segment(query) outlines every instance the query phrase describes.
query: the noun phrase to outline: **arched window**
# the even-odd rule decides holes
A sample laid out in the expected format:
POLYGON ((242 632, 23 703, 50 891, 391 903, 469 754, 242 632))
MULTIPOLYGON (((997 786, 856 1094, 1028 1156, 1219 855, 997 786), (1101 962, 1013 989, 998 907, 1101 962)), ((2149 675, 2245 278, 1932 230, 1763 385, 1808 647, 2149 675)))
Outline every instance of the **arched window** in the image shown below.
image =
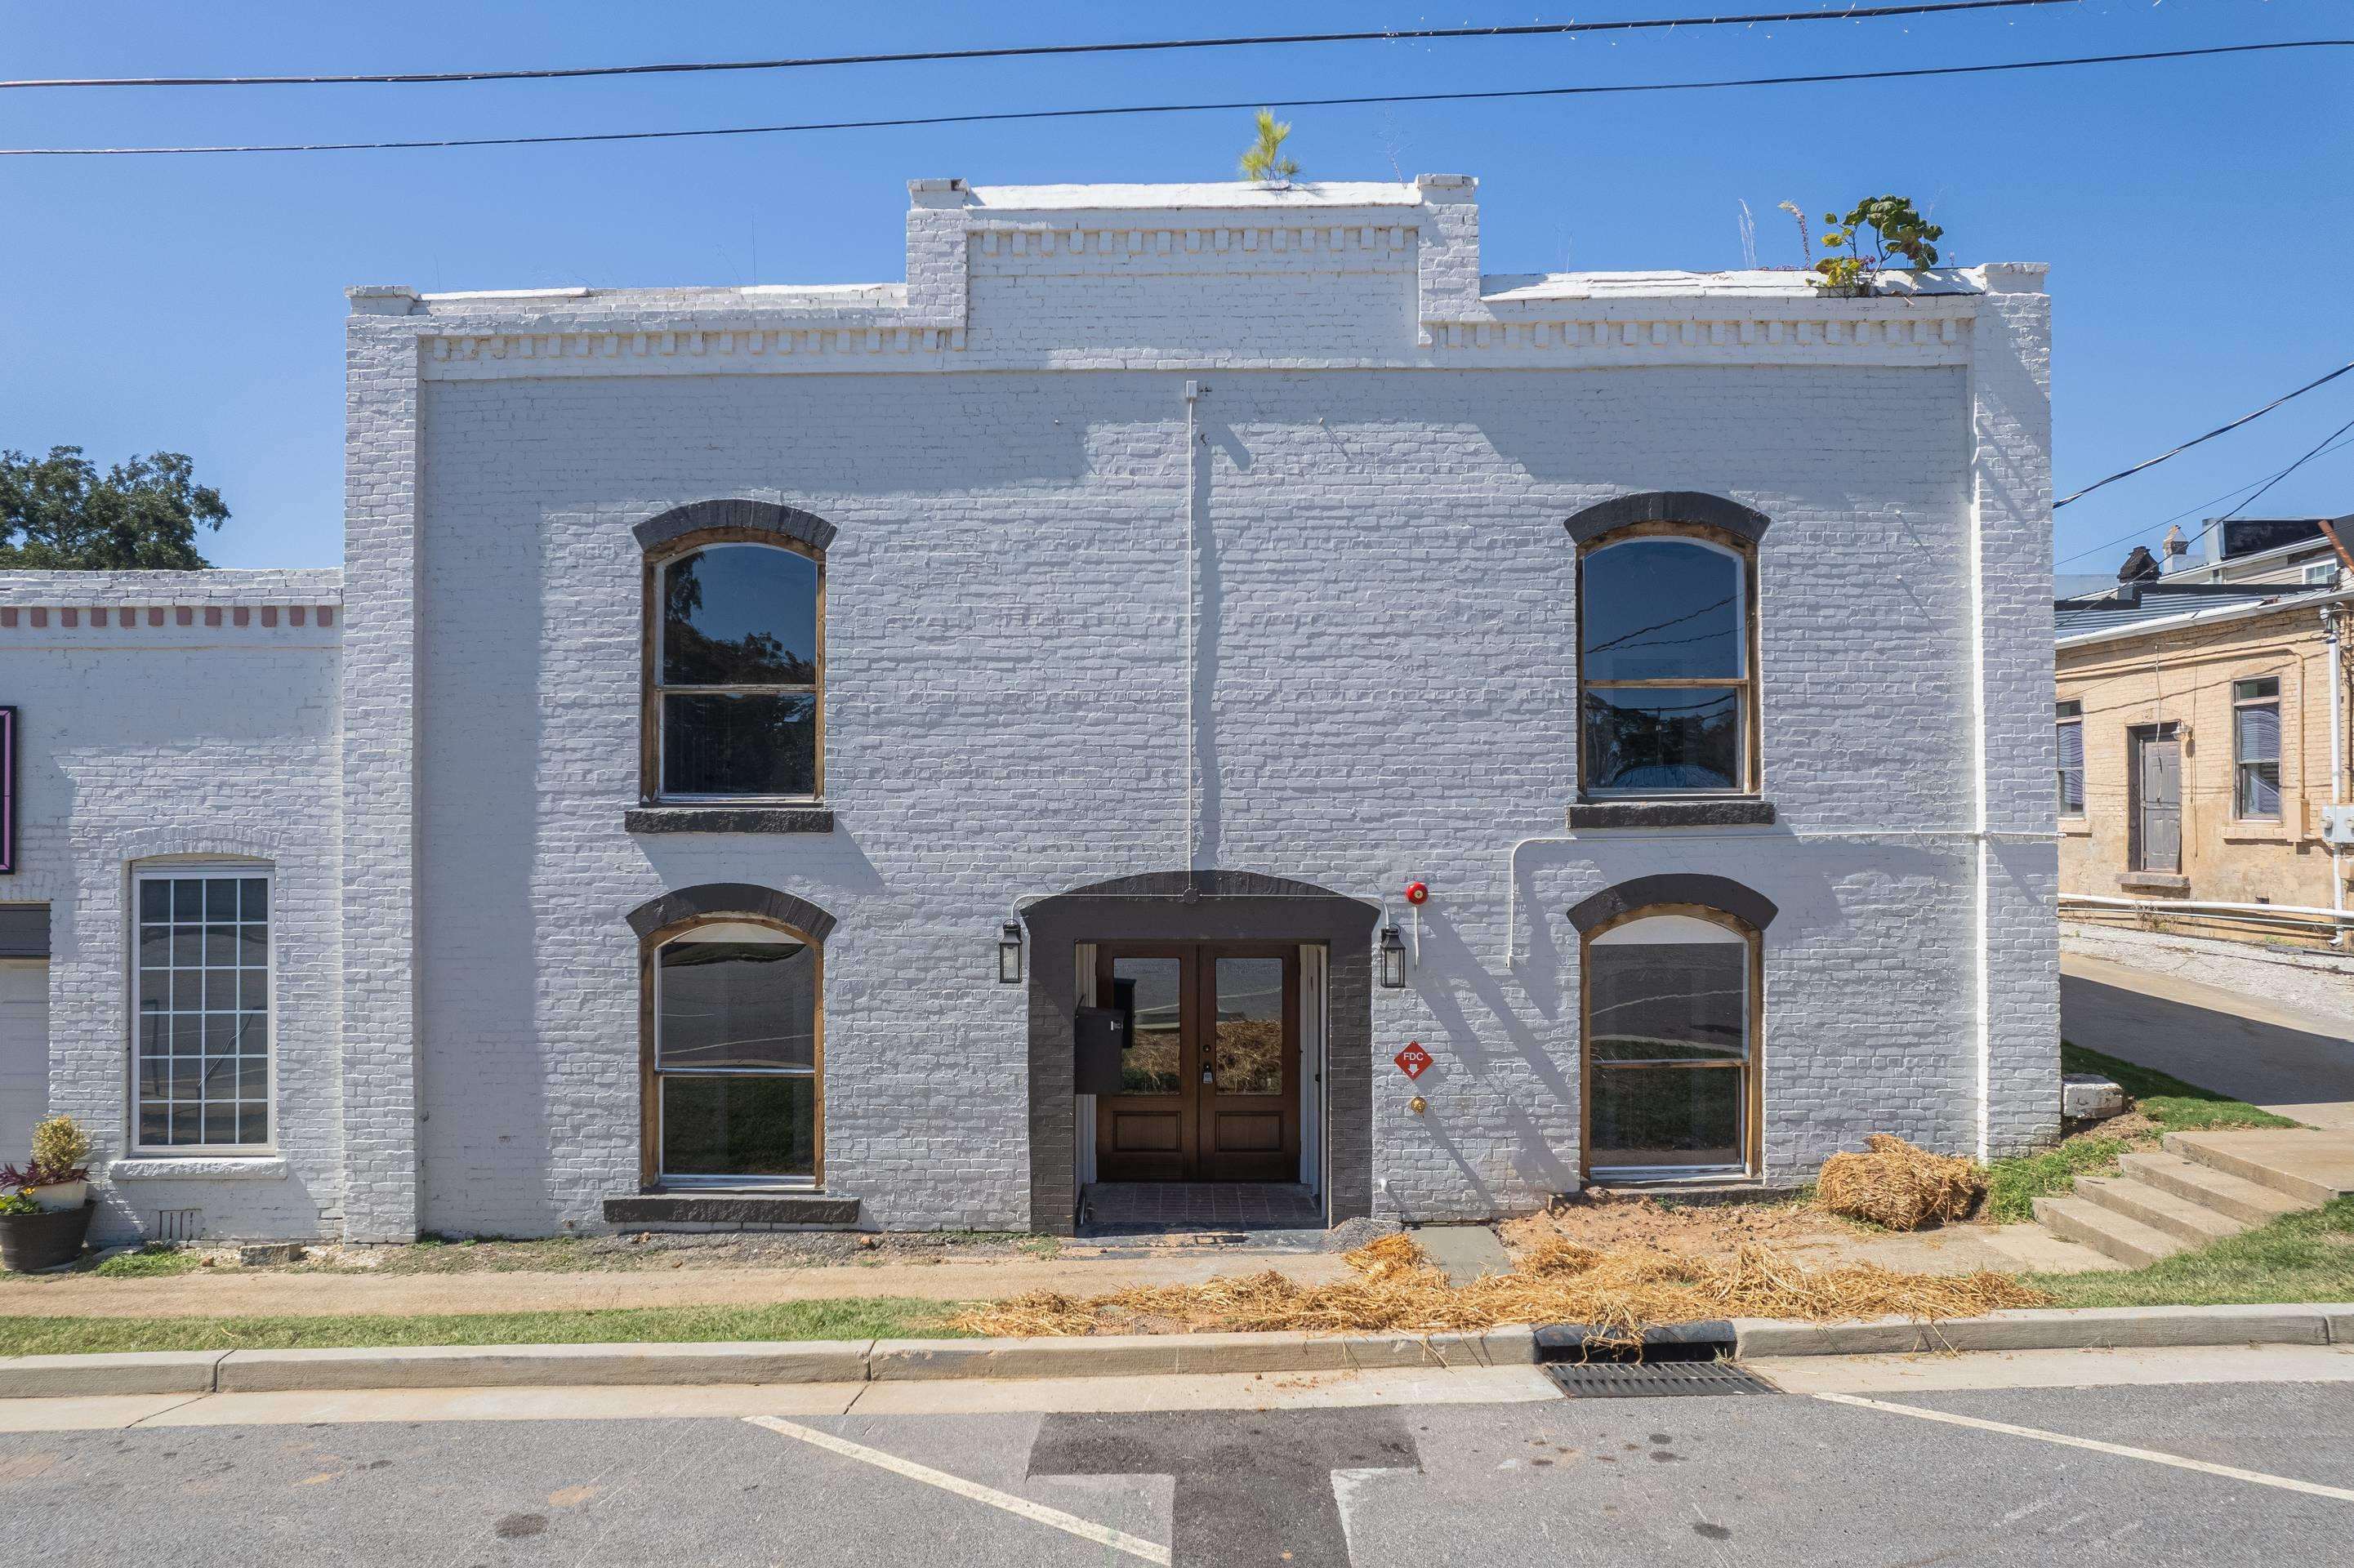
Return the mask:
POLYGON ((1668 906, 1638 910, 1586 933, 1583 963, 1585 1030, 1585 1165, 1596 1180, 1661 1179, 1752 1171, 1755 1149, 1755 1052, 1759 980, 1758 933, 1734 916, 1704 907, 1668 906))
POLYGON ((649 559, 648 794, 662 800, 815 800, 822 792, 823 565, 821 551, 798 541, 743 538, 741 529, 684 535, 649 559))
POLYGON ((1723 529, 1698 524, 1640 523, 1596 538, 1579 548, 1581 789, 1592 797, 1755 793, 1758 788, 1754 662, 1754 552, 1751 541, 1723 529))
POLYGON ((745 919, 691 920, 654 933, 649 942, 650 1066, 648 1079, 651 1176, 663 1185, 815 1184, 822 1176, 822 948, 807 934, 781 925, 745 919))

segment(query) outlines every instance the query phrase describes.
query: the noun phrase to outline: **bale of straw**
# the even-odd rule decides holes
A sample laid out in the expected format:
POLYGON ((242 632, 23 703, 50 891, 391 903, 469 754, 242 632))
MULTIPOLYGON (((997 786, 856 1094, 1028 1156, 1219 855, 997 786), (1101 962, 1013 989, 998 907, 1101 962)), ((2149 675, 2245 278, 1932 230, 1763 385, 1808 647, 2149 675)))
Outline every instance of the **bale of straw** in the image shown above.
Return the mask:
POLYGON ((1935 1156, 1887 1133, 1868 1136, 1865 1151, 1835 1153, 1821 1167, 1817 1191, 1821 1206, 1834 1213, 1872 1222, 1894 1230, 1906 1231, 1966 1216, 1986 1194, 1985 1174, 1968 1159, 1935 1156))

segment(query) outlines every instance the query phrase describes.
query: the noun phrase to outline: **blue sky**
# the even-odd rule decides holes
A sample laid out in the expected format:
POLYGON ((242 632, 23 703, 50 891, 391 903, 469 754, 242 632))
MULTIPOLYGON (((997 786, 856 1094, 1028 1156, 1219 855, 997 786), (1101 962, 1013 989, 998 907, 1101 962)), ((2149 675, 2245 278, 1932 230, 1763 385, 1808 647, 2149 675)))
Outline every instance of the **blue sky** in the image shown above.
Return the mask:
MULTIPOLYGON (((206 548, 221 566, 327 566, 340 555, 343 286, 366 281, 442 289, 899 280, 906 177, 957 174, 979 183, 1227 178, 1248 117, 1229 113, 631 144, 207 158, 0 160, 0 448, 80 444, 101 462, 160 448, 188 451, 236 514, 206 548)), ((1748 202, 1763 265, 1799 260, 1784 198, 1819 214, 1885 190, 1911 195, 1946 226, 1950 260, 2042 260, 2054 265, 2056 478, 2062 494, 2354 358, 2354 313, 2329 264, 2354 250, 2354 49, 1921 81, 1490 104, 1300 110, 1292 145, 1307 176, 1381 178, 1450 170, 1480 176, 1489 270, 1739 266, 1739 203, 1748 202)), ((689 126, 1029 107, 1662 80, 1960 63, 2354 34, 2344 0, 2088 0, 1977 16, 1692 30, 1610 37, 1381 44, 527 84, 0 93, 0 146, 362 139, 689 126)), ((1073 40, 1702 14, 1673 0, 1412 5, 1298 3, 1088 5, 1036 0, 1025 5, 0 5, 0 73, 14 77, 454 69, 907 49, 1073 40)), ((2235 434, 2059 514, 2063 571, 2109 570, 2135 529, 2222 511, 2211 498, 2276 471, 2354 415, 2353 375, 2235 434)), ((2354 446, 2316 461, 2263 499, 2260 514, 2354 512, 2354 446)))

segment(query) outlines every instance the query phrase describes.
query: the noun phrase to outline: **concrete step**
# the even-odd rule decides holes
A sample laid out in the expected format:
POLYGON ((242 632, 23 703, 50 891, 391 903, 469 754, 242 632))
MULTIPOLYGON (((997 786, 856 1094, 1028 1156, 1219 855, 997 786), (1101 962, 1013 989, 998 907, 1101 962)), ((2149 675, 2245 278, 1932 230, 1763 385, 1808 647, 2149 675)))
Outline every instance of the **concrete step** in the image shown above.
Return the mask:
POLYGON ((2035 1216, 2048 1229, 2063 1239, 2082 1243, 2134 1267, 2146 1266, 2185 1249, 2187 1244, 2144 1223, 2080 1198, 2039 1197, 2032 1202, 2035 1216))
POLYGON ((2250 1227, 2242 1221, 2133 1177, 2085 1177, 2076 1180, 2073 1195, 2194 1245, 2202 1245, 2243 1233, 2250 1227))
POLYGON ((2127 1153, 2120 1158, 2124 1174, 2253 1226, 2306 1207, 2283 1192, 2175 1154, 2157 1151, 2127 1153))
POLYGON ((2284 1192, 2310 1207, 2354 1192, 2354 1133, 2309 1129, 2258 1129, 2254 1130, 2168 1133, 2160 1142, 2168 1152, 2284 1192))

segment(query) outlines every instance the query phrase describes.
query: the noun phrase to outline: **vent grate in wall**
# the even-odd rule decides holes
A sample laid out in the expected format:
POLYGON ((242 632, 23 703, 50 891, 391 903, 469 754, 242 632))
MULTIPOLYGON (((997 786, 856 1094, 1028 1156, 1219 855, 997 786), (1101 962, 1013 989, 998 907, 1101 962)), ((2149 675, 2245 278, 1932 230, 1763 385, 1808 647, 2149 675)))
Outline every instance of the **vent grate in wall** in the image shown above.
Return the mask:
POLYGON ((199 1239, 203 1232, 203 1211, 199 1208, 156 1210, 149 1238, 155 1242, 190 1242, 199 1239))

